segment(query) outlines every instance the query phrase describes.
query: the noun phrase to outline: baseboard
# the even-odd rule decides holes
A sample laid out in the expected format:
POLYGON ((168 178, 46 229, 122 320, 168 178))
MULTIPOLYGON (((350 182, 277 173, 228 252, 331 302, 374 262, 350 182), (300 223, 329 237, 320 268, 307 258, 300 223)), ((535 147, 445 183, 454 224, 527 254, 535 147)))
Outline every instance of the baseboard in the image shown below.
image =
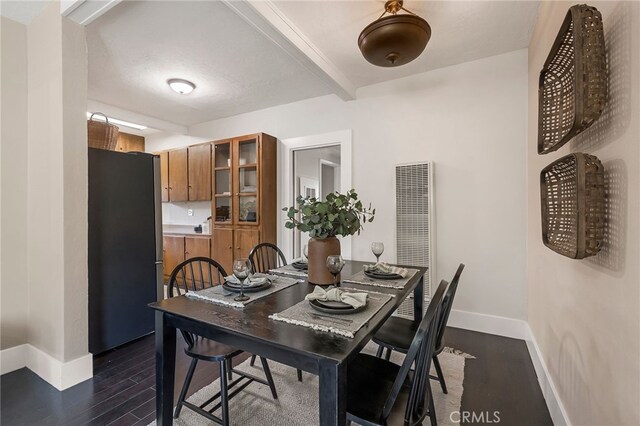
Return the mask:
POLYGON ((92 377, 93 375, 93 358, 91 353, 65 363, 60 361, 39 349, 29 344, 22 345, 0 351, 0 357, 1 373, 5 374, 24 367, 28 368, 43 379, 59 390, 64 390, 92 377))
POLYGON ((453 327, 507 337, 525 340, 529 338, 528 324, 523 320, 509 318, 452 309, 447 325, 453 327))
POLYGON ((26 344, 20 345, 5 349, 0 351, 0 374, 4 374, 26 367, 26 360, 30 345, 26 344))
POLYGON ((526 340, 527 347, 538 378, 539 384, 547 405, 550 415, 555 426, 570 426, 571 424, 563 404, 559 396, 554 383, 550 375, 543 357, 539 348, 536 339, 527 323, 527 331, 529 336, 526 340))

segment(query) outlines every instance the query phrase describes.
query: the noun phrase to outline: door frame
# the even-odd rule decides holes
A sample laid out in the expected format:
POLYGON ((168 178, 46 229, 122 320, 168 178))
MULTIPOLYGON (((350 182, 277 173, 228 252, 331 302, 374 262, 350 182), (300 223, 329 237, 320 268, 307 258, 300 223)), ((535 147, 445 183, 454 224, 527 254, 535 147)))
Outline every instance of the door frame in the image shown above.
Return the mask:
POLYGON ((340 164, 324 159, 319 159, 318 182, 318 193, 321 197, 323 193, 323 166, 327 166, 333 168, 332 172, 334 175, 334 189, 335 187, 335 182, 336 168, 340 169, 340 164))
MULTIPOLYGON (((287 259, 293 259, 294 249, 294 234, 284 226, 287 219, 286 212, 282 211, 283 206, 284 208, 295 204, 294 188, 295 179, 293 167, 293 158, 295 151, 330 146, 340 145, 340 191, 345 192, 352 188, 352 133, 351 129, 328 133, 283 139, 279 145, 278 166, 282 172, 278 176, 279 225, 277 238, 278 244, 287 259)), ((341 238, 341 253, 347 259, 351 259, 352 247, 352 237, 341 238)))

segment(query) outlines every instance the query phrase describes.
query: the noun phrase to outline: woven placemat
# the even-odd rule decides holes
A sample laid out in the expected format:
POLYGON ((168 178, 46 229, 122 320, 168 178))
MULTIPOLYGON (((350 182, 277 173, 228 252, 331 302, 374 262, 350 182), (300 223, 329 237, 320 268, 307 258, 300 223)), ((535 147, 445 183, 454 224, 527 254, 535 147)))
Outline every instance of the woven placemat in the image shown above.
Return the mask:
POLYGON ((357 284, 373 286, 378 287, 398 289, 403 289, 408 282, 412 279, 415 274, 419 272, 419 270, 413 269, 407 269, 408 272, 407 277, 399 279, 390 280, 374 279, 367 277, 364 273, 364 271, 361 271, 353 275, 348 278, 342 280, 343 283, 353 283, 357 284))
POLYGON ((309 277, 307 271, 299 270, 295 268, 291 265, 286 265, 279 268, 269 270, 269 272, 273 274, 293 276, 303 278, 309 277))
POLYGON ((268 275, 273 284, 268 288, 262 291, 251 293, 244 293, 251 298, 246 301, 235 301, 234 299, 239 293, 227 291, 221 285, 193 292, 187 292, 185 296, 195 299, 203 300, 217 304, 227 306, 237 307, 241 308, 262 298, 291 286, 299 282, 299 279, 273 275, 268 275))
POLYGON ((273 314, 268 317, 274 320, 280 321, 299 326, 310 328, 316 330, 335 334, 350 338, 354 337, 358 330, 368 323, 373 316, 388 302, 393 298, 393 296, 379 293, 373 294, 368 293, 366 309, 360 312, 347 315, 335 315, 316 311, 310 306, 308 301, 304 300, 289 308, 279 313, 273 314))

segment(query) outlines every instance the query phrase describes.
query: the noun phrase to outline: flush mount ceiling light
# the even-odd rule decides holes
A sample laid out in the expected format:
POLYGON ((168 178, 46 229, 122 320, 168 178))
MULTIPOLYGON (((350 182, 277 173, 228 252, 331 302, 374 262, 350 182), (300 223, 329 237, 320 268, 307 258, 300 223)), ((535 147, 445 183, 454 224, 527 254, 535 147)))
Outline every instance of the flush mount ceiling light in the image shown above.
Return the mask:
POLYGON ((417 58, 424 50, 431 36, 431 29, 427 21, 404 8, 402 0, 390 0, 385 3, 385 10, 379 18, 364 28, 358 39, 358 45, 365 59, 372 64, 383 67, 394 67, 406 64, 417 58), (408 14, 397 14, 401 10, 408 14), (386 13, 391 15, 383 17, 386 13))
POLYGON ((170 79, 166 82, 171 88, 171 89, 180 94, 188 94, 192 92, 196 88, 195 84, 187 80, 181 79, 177 79, 170 79))

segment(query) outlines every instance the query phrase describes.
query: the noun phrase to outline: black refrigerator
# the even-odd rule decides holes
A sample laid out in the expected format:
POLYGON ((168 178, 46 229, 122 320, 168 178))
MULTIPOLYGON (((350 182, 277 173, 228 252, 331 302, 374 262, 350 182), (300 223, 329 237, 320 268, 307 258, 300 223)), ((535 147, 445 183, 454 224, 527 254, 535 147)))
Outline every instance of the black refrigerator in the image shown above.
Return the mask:
POLYGON ((88 205, 89 319, 89 351, 95 355, 154 332, 154 312, 146 305, 163 297, 161 195, 159 157, 145 153, 125 153, 89 148, 88 158, 89 184, 88 205))

